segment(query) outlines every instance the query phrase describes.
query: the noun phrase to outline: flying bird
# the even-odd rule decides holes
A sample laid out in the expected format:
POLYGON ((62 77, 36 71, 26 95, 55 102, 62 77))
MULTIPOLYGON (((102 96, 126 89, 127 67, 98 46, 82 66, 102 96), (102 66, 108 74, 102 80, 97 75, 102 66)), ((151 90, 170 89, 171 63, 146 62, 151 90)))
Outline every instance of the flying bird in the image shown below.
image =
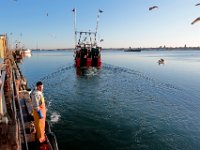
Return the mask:
POLYGON ((50 37, 55 38, 56 38, 56 34, 50 33, 49 32, 50 37))
POLYGON ((194 6, 199 6, 200 4, 200 3, 198 3, 194 6))
POLYGON ((103 11, 99 9, 99 13, 103 13, 103 11))
POLYGON ((48 13, 46 13, 46 16, 48 16, 48 13))
POLYGON ((196 18, 191 24, 192 25, 199 21, 200 21, 200 17, 196 18))
POLYGON ((154 9, 158 8, 158 6, 151 6, 153 7, 149 7, 149 11, 153 10, 154 9))

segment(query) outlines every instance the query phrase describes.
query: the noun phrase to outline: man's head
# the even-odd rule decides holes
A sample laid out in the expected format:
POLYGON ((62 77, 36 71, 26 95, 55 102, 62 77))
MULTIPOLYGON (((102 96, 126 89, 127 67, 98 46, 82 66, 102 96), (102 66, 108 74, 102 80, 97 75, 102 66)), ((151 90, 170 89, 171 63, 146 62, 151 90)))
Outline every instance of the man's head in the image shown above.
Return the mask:
POLYGON ((43 90, 43 83, 40 81, 39 80, 36 84, 36 88, 37 90, 42 92, 43 90))

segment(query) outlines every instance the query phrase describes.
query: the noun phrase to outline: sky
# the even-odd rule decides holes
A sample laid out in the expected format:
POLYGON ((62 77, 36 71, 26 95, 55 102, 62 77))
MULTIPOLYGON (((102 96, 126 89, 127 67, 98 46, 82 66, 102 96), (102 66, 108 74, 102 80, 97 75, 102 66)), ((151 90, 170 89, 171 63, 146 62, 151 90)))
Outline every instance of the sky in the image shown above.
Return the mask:
POLYGON ((3 34, 7 33, 10 45, 15 45, 15 41, 21 41, 25 47, 32 49, 39 48, 44 49, 67 48, 74 48, 74 17, 72 11, 75 7, 77 11, 77 31, 95 31, 97 14, 100 8, 104 12, 100 15, 100 19, 97 40, 104 39, 104 41, 98 44, 104 48, 128 48, 129 46, 134 47, 149 47, 170 46, 174 47, 187 45, 188 46, 200 46, 200 21, 191 26, 191 22, 198 17, 200 17, 200 6, 194 6, 200 1, 194 0, 0 0, 0 19, 0 34, 3 34), (154 6, 155 5, 160 8, 149 11, 149 7, 154 6))

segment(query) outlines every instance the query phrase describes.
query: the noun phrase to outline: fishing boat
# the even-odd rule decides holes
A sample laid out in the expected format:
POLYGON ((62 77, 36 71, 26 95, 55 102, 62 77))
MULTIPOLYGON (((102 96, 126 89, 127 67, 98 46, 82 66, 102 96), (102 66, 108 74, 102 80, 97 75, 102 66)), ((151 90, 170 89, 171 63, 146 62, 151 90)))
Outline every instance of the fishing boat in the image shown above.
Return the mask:
MULTIPOLYGON (((75 49, 75 66, 78 67, 101 67, 101 52, 102 48, 98 46, 95 43, 95 45, 91 43, 90 44, 86 43, 79 42, 76 46, 75 49)), ((89 35, 89 34, 93 34, 90 32, 80 32, 80 34, 85 33, 89 35)), ((79 33, 78 31, 77 33, 79 33)))
POLYGON ((27 49, 29 48, 25 49, 22 49, 21 51, 22 55, 24 55, 26 57, 31 57, 31 49, 27 49))
POLYGON ((15 61, 20 62, 22 62, 23 57, 31 57, 31 50, 27 48, 23 48, 25 47, 21 46, 21 42, 17 41, 16 44, 16 46, 14 50, 12 50, 12 51, 15 61))
MULTIPOLYGON (((94 67, 101 67, 102 62, 101 61, 101 52, 102 48, 97 44, 97 37, 96 39, 99 21, 100 13, 104 12, 101 10, 98 11, 97 19, 96 30, 95 32, 91 32, 90 30, 85 32, 76 30, 76 9, 73 9, 74 15, 74 24, 75 42, 74 56, 75 64, 76 68, 85 67, 83 68, 94 67)), ((99 41, 101 42, 104 40, 102 39, 99 41)))
POLYGON ((129 49, 125 49, 124 52, 141 52, 141 48, 133 48, 129 47, 129 49))
POLYGON ((42 149, 49 150, 58 150, 57 140, 53 132, 51 131, 49 122, 46 122, 45 130, 46 142, 44 143, 39 143, 37 139, 34 124, 34 120, 32 114, 32 103, 30 97, 26 79, 25 78, 20 70, 20 68, 15 59, 12 51, 8 49, 7 42, 7 35, 0 35, 0 56, 2 59, 0 66, 0 74, 1 72, 0 81, 0 150, 44 150, 42 149))

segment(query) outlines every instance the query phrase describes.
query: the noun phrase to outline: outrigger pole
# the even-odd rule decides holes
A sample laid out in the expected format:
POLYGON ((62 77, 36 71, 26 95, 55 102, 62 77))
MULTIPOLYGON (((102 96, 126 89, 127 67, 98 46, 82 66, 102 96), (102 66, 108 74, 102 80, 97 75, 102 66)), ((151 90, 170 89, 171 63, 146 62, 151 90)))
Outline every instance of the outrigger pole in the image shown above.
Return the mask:
POLYGON ((77 37, 76 24, 76 10, 75 7, 72 11, 74 12, 74 27, 75 41, 75 46, 76 48, 77 41, 77 37))
POLYGON ((103 12, 103 11, 99 9, 97 17, 96 27, 95 38, 95 45, 96 43, 96 38, 98 29, 98 25, 101 12, 102 14, 103 12))
POLYGON ((89 34, 90 37, 90 42, 91 40, 91 36, 90 35, 93 34, 94 34, 95 38, 94 41, 94 45, 98 44, 97 43, 96 40, 97 42, 96 38, 98 29, 99 20, 101 12, 102 14, 103 12, 103 11, 99 9, 98 11, 96 25, 96 31, 94 32, 88 31, 90 32, 78 32, 76 29, 76 10, 75 7, 72 11, 74 14, 74 27, 75 41, 75 48, 77 44, 77 33, 78 35, 79 33, 81 38, 81 34, 85 34, 89 34))

